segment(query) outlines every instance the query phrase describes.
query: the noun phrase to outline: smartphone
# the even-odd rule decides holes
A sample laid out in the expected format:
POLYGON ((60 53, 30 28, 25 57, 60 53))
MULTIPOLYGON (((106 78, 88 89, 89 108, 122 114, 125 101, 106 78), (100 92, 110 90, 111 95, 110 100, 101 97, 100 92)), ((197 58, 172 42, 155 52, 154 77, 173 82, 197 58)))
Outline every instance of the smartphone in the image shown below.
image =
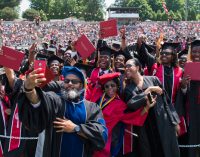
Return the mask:
POLYGON ((42 73, 44 73, 44 75, 46 71, 46 67, 47 63, 46 60, 35 60, 34 63, 34 70, 39 69, 37 68, 42 68, 41 74, 42 73))
POLYGON ((151 105, 153 102, 153 97, 151 93, 148 93, 147 96, 150 103, 151 105))

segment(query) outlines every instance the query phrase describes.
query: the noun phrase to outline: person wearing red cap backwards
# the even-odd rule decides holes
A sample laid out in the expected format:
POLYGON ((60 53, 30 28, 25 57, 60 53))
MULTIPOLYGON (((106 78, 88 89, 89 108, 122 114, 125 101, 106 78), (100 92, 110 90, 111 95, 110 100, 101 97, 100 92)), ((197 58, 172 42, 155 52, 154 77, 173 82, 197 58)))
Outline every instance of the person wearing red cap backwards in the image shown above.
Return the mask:
POLYGON ((100 107, 102 110, 104 118, 106 122, 106 126, 108 129, 108 140, 104 149, 100 151, 97 151, 94 155, 94 157, 105 157, 114 156, 114 154, 111 154, 111 143, 114 142, 113 135, 113 133, 114 135, 116 130, 113 131, 113 128, 120 122, 122 122, 126 124, 131 124, 137 126, 142 126, 148 114, 144 112, 144 107, 142 107, 136 111, 135 112, 131 112, 125 113, 126 108, 127 110, 127 105, 122 101, 118 95, 119 85, 119 79, 120 73, 116 72, 115 73, 111 73, 102 75, 98 79, 99 84, 101 85, 104 92, 100 99, 96 102, 100 107))

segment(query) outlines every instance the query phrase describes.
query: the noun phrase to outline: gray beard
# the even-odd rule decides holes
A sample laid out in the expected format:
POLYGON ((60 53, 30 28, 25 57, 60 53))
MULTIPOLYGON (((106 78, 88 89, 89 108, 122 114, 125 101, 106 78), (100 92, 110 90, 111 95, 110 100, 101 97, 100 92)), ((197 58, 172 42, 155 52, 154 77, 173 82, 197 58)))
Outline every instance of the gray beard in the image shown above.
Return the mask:
POLYGON ((61 96, 64 100, 73 101, 71 102, 76 101, 78 101, 80 97, 80 93, 75 89, 74 89, 67 91, 63 89, 61 91, 61 96))

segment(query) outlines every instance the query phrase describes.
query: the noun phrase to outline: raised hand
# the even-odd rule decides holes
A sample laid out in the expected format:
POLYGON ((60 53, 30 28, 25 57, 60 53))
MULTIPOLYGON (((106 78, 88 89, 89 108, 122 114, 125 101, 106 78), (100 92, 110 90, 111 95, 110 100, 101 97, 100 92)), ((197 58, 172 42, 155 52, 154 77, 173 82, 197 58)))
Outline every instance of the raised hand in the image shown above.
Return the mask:
POLYGON ((189 83, 191 79, 191 78, 188 74, 187 76, 183 77, 181 81, 181 88, 185 89, 189 83))
POLYGON ((44 81, 45 83, 46 79, 44 76, 44 73, 40 73, 42 72, 42 69, 40 68, 38 69, 37 69, 28 74, 28 75, 24 83, 24 85, 25 89, 30 90, 35 89, 33 88, 40 86, 44 81))

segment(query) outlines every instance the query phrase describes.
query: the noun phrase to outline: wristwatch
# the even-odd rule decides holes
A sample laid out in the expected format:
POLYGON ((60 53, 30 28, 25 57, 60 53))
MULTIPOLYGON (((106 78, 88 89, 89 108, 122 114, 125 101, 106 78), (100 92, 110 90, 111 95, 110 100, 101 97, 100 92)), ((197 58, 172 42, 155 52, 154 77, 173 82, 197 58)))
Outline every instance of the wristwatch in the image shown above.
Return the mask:
POLYGON ((80 126, 78 125, 74 128, 74 132, 78 133, 79 131, 80 133, 80 126))

